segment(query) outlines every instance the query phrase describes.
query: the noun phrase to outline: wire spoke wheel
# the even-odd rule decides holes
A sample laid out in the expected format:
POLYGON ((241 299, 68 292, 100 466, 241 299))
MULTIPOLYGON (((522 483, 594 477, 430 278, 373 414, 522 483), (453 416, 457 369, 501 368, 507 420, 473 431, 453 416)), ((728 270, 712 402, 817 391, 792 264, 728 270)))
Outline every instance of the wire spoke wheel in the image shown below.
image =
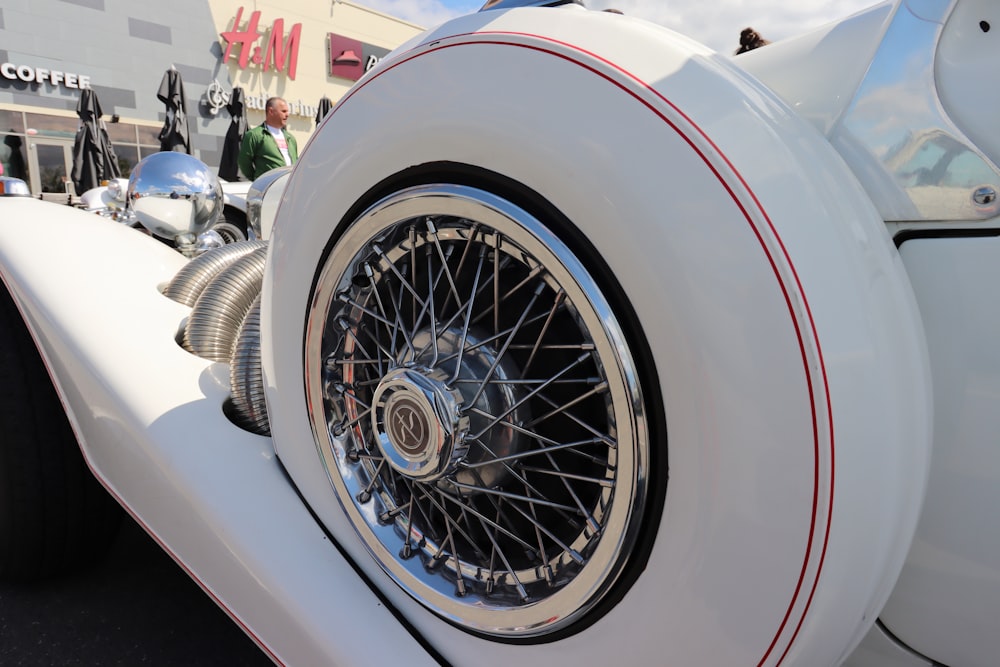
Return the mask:
POLYGON ((350 226, 328 255, 314 293, 307 330, 307 383, 315 433, 339 498, 360 537, 382 568, 417 601, 467 630, 501 638, 533 638, 561 630, 580 620, 613 590, 635 544, 646 494, 649 441, 641 392, 626 338, 610 304, 582 263, 557 236, 524 210, 485 191, 462 186, 436 185, 406 189, 377 203, 350 226))

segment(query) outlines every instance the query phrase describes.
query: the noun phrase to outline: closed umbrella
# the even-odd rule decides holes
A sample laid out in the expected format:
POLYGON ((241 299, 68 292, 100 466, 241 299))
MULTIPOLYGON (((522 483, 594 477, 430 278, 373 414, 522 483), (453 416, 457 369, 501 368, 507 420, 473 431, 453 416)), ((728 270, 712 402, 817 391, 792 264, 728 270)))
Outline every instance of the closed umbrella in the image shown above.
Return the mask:
POLYGON ((332 103, 330 99, 325 96, 320 100, 316 117, 315 118, 317 127, 322 120, 332 109, 332 103))
POLYGON ((73 149, 73 164, 70 176, 77 194, 82 194, 88 190, 99 186, 105 181, 120 177, 121 172, 107 132, 101 119, 103 113, 96 93, 91 88, 83 88, 75 111, 81 120, 81 125, 75 137, 73 149))
POLYGON ((232 91, 229 103, 225 106, 231 117, 231 122, 224 141, 218 174, 220 178, 230 181, 239 181, 238 160, 240 146, 248 125, 244 101, 243 88, 235 87, 232 91))
POLYGON ((191 153, 190 148, 190 142, 186 114, 186 105, 182 79, 180 74, 175 68, 171 67, 164 74, 156 97, 166 106, 166 119, 158 137, 160 141, 160 150, 191 153))

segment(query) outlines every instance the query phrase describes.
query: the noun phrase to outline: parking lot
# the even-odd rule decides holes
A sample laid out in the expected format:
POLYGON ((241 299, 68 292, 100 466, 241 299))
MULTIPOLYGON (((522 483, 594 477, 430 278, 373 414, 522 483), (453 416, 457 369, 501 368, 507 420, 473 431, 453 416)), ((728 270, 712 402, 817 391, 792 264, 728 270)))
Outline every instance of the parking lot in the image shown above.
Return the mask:
POLYGON ((7 667, 49 665, 85 666, 140 665, 200 667, 205 666, 261 666, 273 664, 163 551, 133 522, 127 518, 107 561, 91 572, 38 586, 15 586, 0 583, 0 665, 7 667))

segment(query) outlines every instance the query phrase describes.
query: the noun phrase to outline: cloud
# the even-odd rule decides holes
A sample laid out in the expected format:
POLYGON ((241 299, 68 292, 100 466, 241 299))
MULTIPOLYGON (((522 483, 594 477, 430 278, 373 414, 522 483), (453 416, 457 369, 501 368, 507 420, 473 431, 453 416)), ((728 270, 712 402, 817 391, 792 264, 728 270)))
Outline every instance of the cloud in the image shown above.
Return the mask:
POLYGON ((477 11, 484 3, 479 0, 449 0, 445 2, 438 0, 354 0, 356 3, 427 28, 433 27, 455 17, 477 11))

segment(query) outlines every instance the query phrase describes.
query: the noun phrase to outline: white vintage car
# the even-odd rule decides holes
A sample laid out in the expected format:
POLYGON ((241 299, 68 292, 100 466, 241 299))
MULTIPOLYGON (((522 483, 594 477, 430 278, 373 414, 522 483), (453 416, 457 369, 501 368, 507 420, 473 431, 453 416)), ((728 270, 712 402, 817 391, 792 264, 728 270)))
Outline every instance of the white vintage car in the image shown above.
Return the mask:
MULTIPOLYGON (((67 207, 24 198, 0 199, 0 275, 3 279, 0 576, 35 579, 101 556, 121 504, 276 663, 287 665, 607 665, 994 666, 1000 650, 1000 319, 1000 135, 997 131, 1000 6, 991 0, 898 0, 734 58, 641 20, 562 1, 492 0, 479 12, 447 23, 398 48, 346 94, 308 144, 285 186, 267 238, 228 245, 192 260, 134 230, 67 207)), ((192 233, 211 218, 193 197, 135 188, 133 204, 152 220, 186 220, 192 233)))

